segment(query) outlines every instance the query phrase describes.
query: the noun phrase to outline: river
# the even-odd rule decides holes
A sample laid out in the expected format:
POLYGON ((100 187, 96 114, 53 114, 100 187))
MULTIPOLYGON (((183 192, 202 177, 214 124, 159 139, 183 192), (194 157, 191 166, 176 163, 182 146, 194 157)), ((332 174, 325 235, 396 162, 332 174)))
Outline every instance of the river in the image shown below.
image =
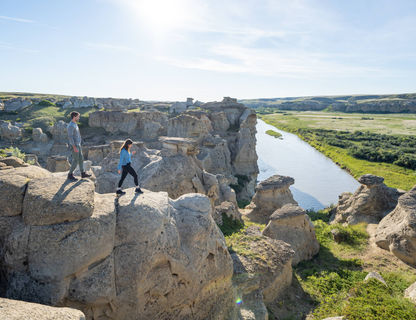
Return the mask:
POLYGON ((294 198, 302 208, 318 210, 329 206, 338 202, 338 196, 343 192, 353 192, 359 187, 359 183, 346 171, 337 166, 332 160, 328 158, 295 135, 278 129, 258 119, 257 126, 257 144, 256 149, 258 156, 258 162, 259 172, 258 181, 262 181, 267 178, 276 174, 290 176, 295 179, 295 184, 290 187, 294 198), (273 137, 264 132, 271 129, 282 134, 281 139, 273 137))

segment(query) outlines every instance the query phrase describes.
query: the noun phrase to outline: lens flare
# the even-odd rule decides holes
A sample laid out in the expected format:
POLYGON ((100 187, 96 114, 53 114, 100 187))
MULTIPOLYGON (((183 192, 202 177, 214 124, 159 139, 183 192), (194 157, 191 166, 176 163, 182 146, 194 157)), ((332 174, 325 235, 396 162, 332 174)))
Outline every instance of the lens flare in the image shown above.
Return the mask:
POLYGON ((236 304, 241 304, 242 303, 242 299, 240 298, 239 297, 236 301, 236 304))

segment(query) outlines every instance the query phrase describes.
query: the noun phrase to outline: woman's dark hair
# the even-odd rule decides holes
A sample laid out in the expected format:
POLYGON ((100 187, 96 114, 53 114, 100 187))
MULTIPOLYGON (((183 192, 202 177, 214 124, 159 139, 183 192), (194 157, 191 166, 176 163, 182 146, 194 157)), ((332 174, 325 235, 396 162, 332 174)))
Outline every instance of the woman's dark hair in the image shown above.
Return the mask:
POLYGON ((132 143, 134 142, 130 139, 129 139, 125 140, 125 141, 119 151, 121 153, 122 150, 125 149, 128 151, 129 144, 130 145, 134 144, 132 143))
POLYGON ((79 112, 75 111, 74 111, 70 113, 71 119, 71 120, 80 114, 79 112))

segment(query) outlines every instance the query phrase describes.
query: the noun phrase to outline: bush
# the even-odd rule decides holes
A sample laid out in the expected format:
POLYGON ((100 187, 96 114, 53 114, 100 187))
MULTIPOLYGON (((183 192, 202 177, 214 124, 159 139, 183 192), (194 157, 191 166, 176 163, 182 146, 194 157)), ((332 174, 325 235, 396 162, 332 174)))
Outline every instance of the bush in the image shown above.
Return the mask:
POLYGON ((42 116, 44 117, 40 117, 32 119, 27 122, 30 127, 35 128, 41 128, 43 132, 46 132, 51 125, 53 125, 54 121, 55 120, 51 117, 42 116))
POLYGON ((48 100, 43 100, 39 102, 38 105, 41 106, 55 106, 55 104, 48 100))

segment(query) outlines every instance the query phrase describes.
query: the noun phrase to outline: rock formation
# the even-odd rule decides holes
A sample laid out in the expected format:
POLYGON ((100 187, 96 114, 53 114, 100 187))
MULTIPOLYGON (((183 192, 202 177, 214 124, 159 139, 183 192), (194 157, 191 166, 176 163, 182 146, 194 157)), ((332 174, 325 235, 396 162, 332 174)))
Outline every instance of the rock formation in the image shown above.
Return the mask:
POLYGON ((273 239, 263 236, 258 228, 249 226, 245 232, 245 242, 249 244, 249 252, 243 253, 231 253, 234 264, 234 273, 233 282, 237 289, 238 297, 241 299, 240 314, 244 319, 268 319, 266 306, 270 304, 283 293, 290 285, 292 281, 292 258, 294 253, 289 244, 282 241, 273 239))
POLYGON ((1 139, 7 140, 10 141, 15 141, 21 139, 22 135, 22 129, 17 126, 13 125, 9 122, 1 120, 0 121, 0 135, 1 139))
POLYGON ((113 194, 95 194, 93 183, 86 178, 72 183, 66 180, 65 174, 55 173, 33 166, 0 171, 0 208, 0 294, 5 297, 57 306, 74 307, 83 311, 88 319, 205 319, 210 318, 227 319, 233 308, 233 294, 231 286, 232 262, 223 237, 211 216, 211 203, 205 195, 189 194, 172 201, 165 192, 146 192, 138 197, 132 188, 115 203, 113 194))
POLYGON ((43 132, 41 128, 34 128, 32 132, 32 137, 33 141, 43 143, 47 143, 48 141, 48 136, 44 133, 43 132))
POLYGON ((0 298, 0 319, 9 320, 60 320, 86 320, 85 315, 81 311, 70 308, 60 308, 47 306, 39 304, 8 299, 0 298))
POLYGON ((401 196, 398 201, 397 205, 391 213, 381 220, 377 228, 375 239, 376 243, 380 248, 391 251, 396 257, 409 264, 416 265, 416 187, 413 187, 410 191, 401 196))
POLYGON ((248 209, 247 215, 251 220, 263 223, 267 223, 274 211, 282 207, 287 204, 293 204, 297 205, 297 203, 293 198, 291 191, 289 189, 290 185, 294 184, 294 179, 286 176, 274 175, 256 185, 256 192, 250 204, 245 208, 248 209))
POLYGON ((46 169, 52 172, 64 172, 69 170, 70 166, 68 159, 64 156, 50 156, 52 157, 48 157, 47 162, 46 169))
POLYGON ((404 293, 404 297, 409 298, 412 302, 416 303, 416 282, 414 283, 406 289, 404 293))
POLYGON ((32 104, 31 100, 25 98, 19 97, 17 98, 13 98, 5 100, 3 100, 4 107, 4 111, 9 112, 16 112, 21 110, 31 105, 32 104))
POLYGON ((315 233, 315 228, 306 212, 299 206, 291 204, 288 204, 277 210, 271 215, 270 220, 266 227, 263 231, 263 235, 267 236, 274 239, 281 240, 291 245, 291 246, 295 253, 292 262, 295 265, 302 261, 310 259, 319 252, 319 243, 317 240, 315 233))
POLYGON ((332 210, 331 223, 356 224, 361 222, 372 223, 377 223, 391 211, 396 206, 399 196, 403 194, 402 191, 392 188, 387 187, 383 182, 384 178, 368 174, 360 177, 358 180, 362 185, 356 190, 354 194, 346 193, 342 193, 339 197, 338 205, 332 210))

